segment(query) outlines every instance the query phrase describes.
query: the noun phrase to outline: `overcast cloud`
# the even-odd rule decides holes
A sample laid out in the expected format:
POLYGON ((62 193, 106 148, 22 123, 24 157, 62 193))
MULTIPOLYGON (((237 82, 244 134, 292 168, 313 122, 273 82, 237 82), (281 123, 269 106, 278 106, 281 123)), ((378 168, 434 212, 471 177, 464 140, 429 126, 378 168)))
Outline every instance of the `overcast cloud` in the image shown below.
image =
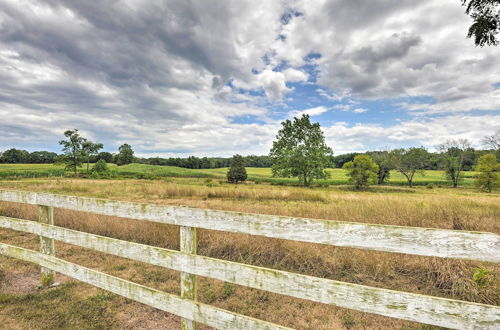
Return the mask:
POLYGON ((107 150, 114 151, 122 143, 130 143, 138 154, 143 156, 267 154, 282 120, 305 112, 320 122, 335 153, 417 145, 432 147, 448 138, 469 138, 478 147, 482 137, 500 128, 500 48, 475 48, 472 40, 464 38, 470 22, 458 0, 312 1, 162 1, 0 0, 0 150, 16 147, 32 150, 59 150, 57 143, 65 129, 78 128, 87 138, 104 143, 107 150))

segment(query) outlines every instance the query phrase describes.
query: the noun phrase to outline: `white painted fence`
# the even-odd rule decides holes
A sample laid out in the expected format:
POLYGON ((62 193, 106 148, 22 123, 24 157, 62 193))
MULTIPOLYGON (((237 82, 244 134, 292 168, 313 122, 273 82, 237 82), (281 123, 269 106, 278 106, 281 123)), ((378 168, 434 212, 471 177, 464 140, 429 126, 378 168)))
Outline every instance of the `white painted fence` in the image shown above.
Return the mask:
POLYGON ((489 233, 367 224, 208 210, 185 207, 163 206, 40 193, 0 190, 0 201, 40 205, 40 221, 36 222, 0 216, 0 227, 36 234, 41 237, 41 253, 0 243, 0 254, 39 264, 42 268, 42 284, 47 285, 54 281, 55 271, 182 317, 182 329, 195 329, 198 322, 221 329, 283 329, 284 327, 196 302, 196 276, 203 276, 236 284, 318 302, 406 320, 459 329, 500 329, 500 307, 371 287, 253 266, 196 255, 196 228, 201 228, 357 248, 429 256, 456 258, 500 263, 500 235, 489 233), (129 242, 54 226, 52 212, 53 207, 170 224, 180 225, 180 251, 166 249, 129 242), (181 297, 159 291, 64 261, 55 257, 54 240, 92 249, 106 253, 176 270, 181 272, 181 297))

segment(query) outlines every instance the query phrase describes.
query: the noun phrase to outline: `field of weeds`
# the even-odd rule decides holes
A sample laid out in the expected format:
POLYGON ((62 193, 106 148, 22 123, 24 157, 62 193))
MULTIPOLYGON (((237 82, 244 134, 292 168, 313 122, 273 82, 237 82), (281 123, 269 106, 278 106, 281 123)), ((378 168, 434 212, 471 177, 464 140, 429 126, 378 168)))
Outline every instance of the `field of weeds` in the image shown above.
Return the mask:
MULTIPOLYGON (((15 189, 163 204, 182 205, 223 210, 372 223, 465 230, 485 231, 500 234, 500 193, 481 193, 471 189, 382 187, 356 192, 345 186, 307 188, 261 184, 230 185, 216 179, 183 177, 164 180, 29 179, 0 181, 0 189, 15 189)), ((199 230, 198 252, 202 255, 353 283, 490 304, 500 305, 500 270, 497 264, 414 256, 336 247, 205 230, 199 230), (480 282, 473 276, 481 268, 486 274, 480 282)), ((10 328, 31 328, 41 324, 46 328, 66 328, 71 325, 86 328, 133 328, 139 325, 153 329, 166 324, 178 325, 178 319, 169 315, 63 277, 64 285, 50 290, 37 290, 37 266, 0 256, 0 316, 10 328), (42 313, 43 306, 52 306, 42 313)), ((236 312, 299 329, 367 328, 430 329, 418 324, 310 302, 200 277, 198 289, 198 300, 236 312)), ((57 225, 82 231, 178 250, 178 227, 56 209, 55 220, 57 225)), ((57 257, 172 293, 179 293, 179 273, 172 271, 56 242, 57 257)), ((39 243, 36 236, 0 229, 0 242, 36 249, 39 243)), ((0 215, 36 220, 36 207, 0 202, 0 215)))

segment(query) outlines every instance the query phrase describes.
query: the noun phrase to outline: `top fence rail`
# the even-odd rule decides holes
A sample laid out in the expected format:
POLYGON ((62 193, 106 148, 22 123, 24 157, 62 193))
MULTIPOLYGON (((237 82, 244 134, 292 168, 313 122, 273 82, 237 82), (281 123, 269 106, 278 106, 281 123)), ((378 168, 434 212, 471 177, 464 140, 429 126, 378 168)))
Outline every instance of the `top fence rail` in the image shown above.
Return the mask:
POLYGON ((492 262, 500 262, 500 235, 485 232, 463 231, 427 228, 369 224, 327 220, 255 214, 210 210, 179 206, 170 206, 117 201, 102 199, 20 191, 0 190, 0 201, 49 206, 76 211, 88 212, 105 215, 213 230, 248 234, 283 239, 345 247, 427 256, 463 259, 492 262))

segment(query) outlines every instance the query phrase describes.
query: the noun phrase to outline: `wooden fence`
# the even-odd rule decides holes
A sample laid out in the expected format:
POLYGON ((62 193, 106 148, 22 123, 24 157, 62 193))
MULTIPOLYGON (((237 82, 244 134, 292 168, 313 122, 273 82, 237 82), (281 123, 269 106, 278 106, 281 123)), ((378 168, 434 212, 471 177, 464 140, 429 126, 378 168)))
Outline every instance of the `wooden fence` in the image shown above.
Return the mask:
POLYGON ((476 260, 496 263, 500 262, 500 236, 490 233, 382 225, 218 211, 184 207, 154 205, 42 193, 0 190, 0 201, 39 205, 39 222, 0 216, 0 227, 36 234, 41 237, 41 252, 35 251, 0 243, 0 254, 39 264, 42 268, 42 284, 47 285, 53 283, 57 272, 181 317, 183 329, 195 329, 199 323, 222 329, 285 329, 285 327, 217 308, 196 301, 196 276, 203 276, 240 285, 308 300, 391 317, 445 327, 463 329, 500 329, 500 307, 359 285, 249 265, 196 255, 196 228, 200 228, 347 247, 437 257, 476 260), (176 225, 180 225, 180 251, 166 249, 115 239, 54 226, 53 221, 53 207, 72 210, 176 225), (166 293, 71 263, 55 257, 54 240, 92 249, 109 254, 176 270, 181 272, 181 296, 166 293))

